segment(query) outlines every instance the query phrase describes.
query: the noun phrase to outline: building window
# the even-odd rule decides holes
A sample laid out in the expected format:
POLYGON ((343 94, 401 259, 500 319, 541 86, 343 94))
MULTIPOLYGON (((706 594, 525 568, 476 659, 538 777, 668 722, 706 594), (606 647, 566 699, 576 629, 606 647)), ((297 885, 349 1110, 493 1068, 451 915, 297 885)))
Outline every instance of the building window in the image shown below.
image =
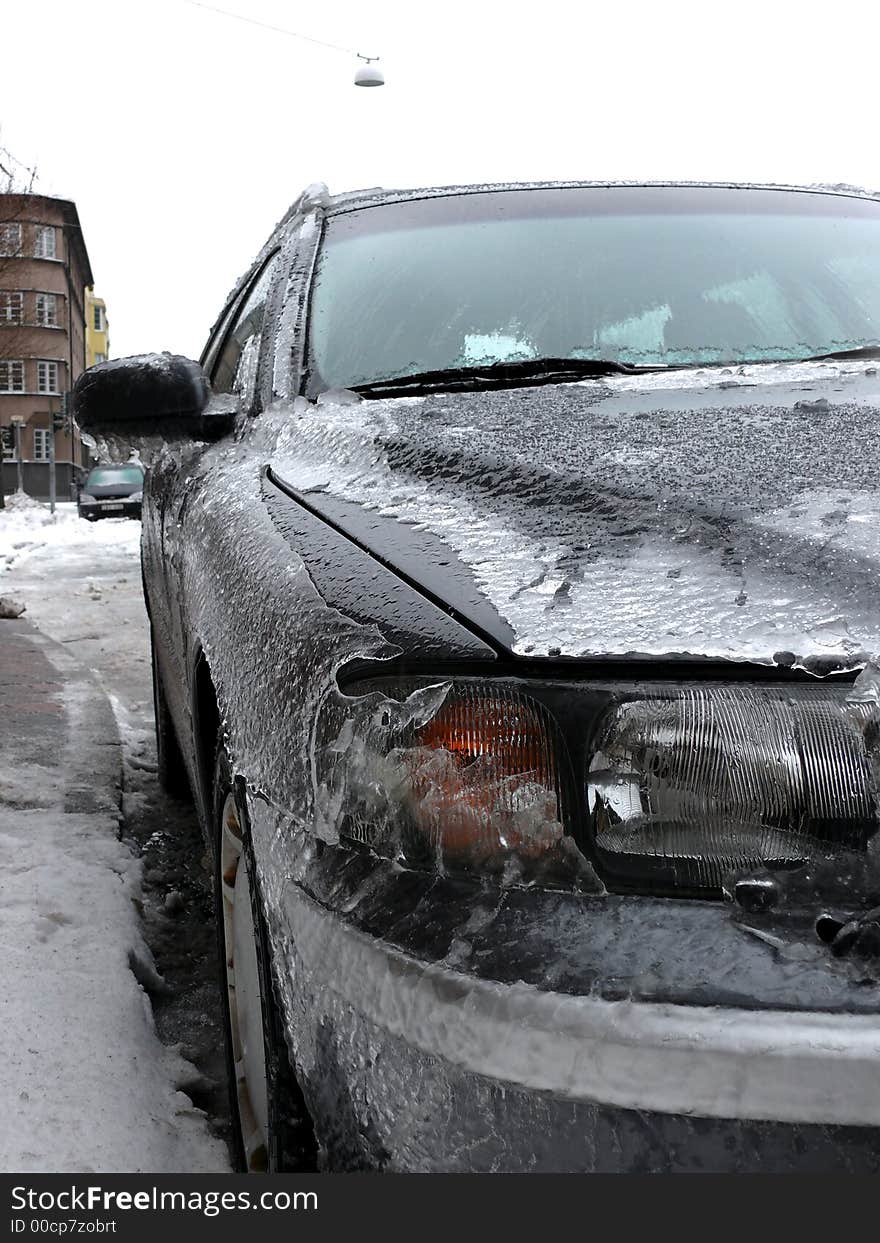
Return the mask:
POLYGON ((33 433, 34 443, 34 459, 37 461, 48 461, 50 456, 50 437, 51 433, 49 429, 41 428, 36 428, 33 433))
POLYGON ((0 227, 0 256, 14 256, 20 254, 21 248, 21 225, 17 223, 2 223, 0 227))
POLYGON ((103 329, 103 322, 102 307, 99 305, 93 305, 93 320, 94 330, 100 333, 103 329))
POLYGON ((7 425, 2 428, 2 461, 15 461, 15 434, 13 425, 7 425))
POLYGON ((24 392, 24 363, 20 360, 0 360, 0 392, 24 392))
POLYGON ((39 360, 37 364, 38 393, 58 393, 58 365, 56 361, 39 360))
POLYGON ((0 291, 0 322, 21 324, 23 320, 23 293, 16 291, 0 291))
POLYGON ((36 315, 37 323, 43 326, 57 326, 57 302, 56 295, 51 293, 39 293, 36 298, 36 315))
POLYGON ((35 246, 34 251, 35 257, 53 260, 56 256, 56 232, 54 226, 37 226, 35 233, 35 246))
POLYGON ((106 354, 101 352, 95 352, 94 362, 95 364, 102 363, 106 362, 106 354))

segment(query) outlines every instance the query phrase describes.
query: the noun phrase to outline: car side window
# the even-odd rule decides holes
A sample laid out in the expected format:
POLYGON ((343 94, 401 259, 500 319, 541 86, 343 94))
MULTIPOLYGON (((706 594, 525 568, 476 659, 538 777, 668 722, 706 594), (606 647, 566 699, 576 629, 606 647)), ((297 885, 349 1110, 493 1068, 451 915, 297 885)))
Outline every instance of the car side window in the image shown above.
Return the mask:
POLYGON ((215 393, 233 392, 241 396, 246 407, 254 397, 262 325, 271 281, 279 256, 277 251, 268 261, 235 315, 210 375, 211 386, 215 393))

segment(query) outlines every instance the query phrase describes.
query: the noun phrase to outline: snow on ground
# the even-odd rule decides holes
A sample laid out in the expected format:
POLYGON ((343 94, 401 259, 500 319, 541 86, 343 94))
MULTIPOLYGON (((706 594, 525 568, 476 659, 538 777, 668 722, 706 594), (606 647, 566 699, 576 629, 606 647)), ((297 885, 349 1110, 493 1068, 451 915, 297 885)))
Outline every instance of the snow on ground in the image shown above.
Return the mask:
POLYGON ((24 616, 51 638, 64 645, 93 673, 110 697, 122 738, 127 763, 145 753, 151 745, 153 727, 148 625, 143 599, 139 556, 141 524, 133 519, 107 519, 91 522, 78 518, 75 502, 60 503, 52 516, 48 506, 19 495, 7 499, 7 511, 0 511, 0 593, 26 605, 24 616))
MULTIPOLYGON (((204 1092, 203 1075, 174 1048, 160 1042, 148 989, 159 1005, 163 989, 143 934, 151 925, 139 917, 150 890, 138 851, 120 837, 114 815, 65 812, 59 775, 44 766, 0 770, 0 945, 0 991, 4 1017, 0 1030, 0 1169, 11 1171, 221 1171, 229 1168, 226 1149, 191 1098, 204 1092)), ((27 605, 24 616, 92 670, 111 698, 122 736, 126 801, 154 812, 161 798, 155 786, 147 622, 141 592, 139 557, 140 523, 119 519, 88 523, 78 518, 74 504, 60 504, 55 515, 25 498, 0 513, 0 593, 27 605)), ((216 1031, 205 1014, 204 983, 192 987, 196 1017, 188 1019, 187 1039, 204 1019, 207 1041, 216 1047, 216 1031)), ((167 939, 184 934, 168 926, 167 939)))
POLYGON ((130 968, 133 962, 141 976, 150 971, 150 958, 142 939, 136 907, 140 892, 140 862, 116 836, 116 823, 107 816, 65 814, 46 789, 41 807, 13 811, 0 807, 0 846, 4 856, 5 892, 0 911, 0 935, 4 947, 0 977, 3 998, 0 1166, 5 1172, 210 1171, 228 1169, 224 1143, 210 1135, 202 1111, 196 1110, 186 1090, 199 1075, 179 1054, 158 1041, 149 998, 130 968))
MULTIPOLYGON (((85 568, 95 559, 95 549, 111 547, 136 555, 139 546, 140 524, 132 520, 117 519, 88 523, 78 518, 75 503, 69 502, 59 503, 53 516, 48 506, 22 494, 6 497, 6 509, 0 512, 0 571, 23 564, 40 551, 49 548, 56 553, 65 550, 65 563, 78 562, 85 568)), ((44 557, 43 566, 48 569, 48 562, 44 557)))

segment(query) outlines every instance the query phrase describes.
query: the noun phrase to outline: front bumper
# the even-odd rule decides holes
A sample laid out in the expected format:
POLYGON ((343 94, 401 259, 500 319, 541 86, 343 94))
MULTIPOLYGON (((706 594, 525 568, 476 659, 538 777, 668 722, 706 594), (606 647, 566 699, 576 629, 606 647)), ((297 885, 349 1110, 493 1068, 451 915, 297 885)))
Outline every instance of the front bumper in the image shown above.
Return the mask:
POLYGON ((757 938, 732 907, 720 903, 491 887, 475 879, 426 876, 364 851, 323 843, 259 797, 245 795, 276 982, 294 1062, 328 1168, 406 1171, 729 1171, 880 1172, 880 975, 875 964, 835 959, 816 938, 757 938))
POLYGON ((880 1171, 880 1023, 874 1015, 810 1013, 610 1001, 476 979, 440 963, 423 963, 349 925, 293 886, 288 889, 290 1035, 320 1143, 330 1167, 426 1171, 880 1171))
POLYGON ((86 503, 79 503, 78 508, 79 516, 93 521, 105 517, 141 518, 142 510, 142 501, 133 502, 126 500, 109 500, 86 503))

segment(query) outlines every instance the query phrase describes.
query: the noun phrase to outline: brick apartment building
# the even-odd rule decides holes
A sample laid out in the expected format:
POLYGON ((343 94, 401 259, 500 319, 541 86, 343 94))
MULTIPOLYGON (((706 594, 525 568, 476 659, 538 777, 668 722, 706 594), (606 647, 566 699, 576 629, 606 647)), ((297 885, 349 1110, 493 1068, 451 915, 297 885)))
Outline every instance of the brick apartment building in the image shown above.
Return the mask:
MULTIPOLYGON (((70 499, 77 475, 89 464, 90 456, 74 428, 53 432, 53 413, 60 413, 63 397, 86 366, 86 289, 94 283, 75 204, 71 201, 32 194, 0 194, 0 428, 20 425, 21 473, 24 490, 37 498, 49 497, 50 437, 54 435, 57 499, 70 499)), ((14 449, 9 448, 6 437, 2 455, 2 490, 7 496, 17 487, 19 468, 14 449)))

